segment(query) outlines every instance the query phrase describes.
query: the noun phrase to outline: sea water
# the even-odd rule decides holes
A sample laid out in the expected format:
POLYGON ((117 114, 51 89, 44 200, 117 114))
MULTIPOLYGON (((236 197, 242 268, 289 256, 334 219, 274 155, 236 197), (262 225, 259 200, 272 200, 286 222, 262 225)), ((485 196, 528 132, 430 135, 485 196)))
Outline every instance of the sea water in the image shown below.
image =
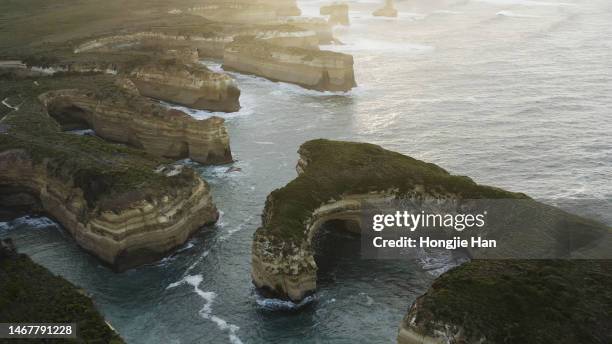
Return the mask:
MULTIPOLYGON (((359 240, 336 240, 332 248, 322 243, 318 294, 299 304, 259 297, 250 283, 251 238, 258 225, 267 194, 296 177, 297 147, 307 139, 322 138, 372 142, 413 157, 437 164, 455 174, 468 175, 478 182, 524 193, 563 206, 574 200, 612 200, 612 100, 612 4, 606 0, 527 1, 523 0, 398 1, 398 19, 374 18, 369 14, 383 1, 350 2, 352 26, 335 30, 343 44, 325 48, 353 54, 358 87, 347 93, 320 93, 251 76, 234 75, 242 91, 242 111, 225 116, 238 172, 226 173, 228 166, 206 168, 193 164, 211 184, 214 199, 223 214, 218 224, 204 229, 173 255, 157 263, 116 275, 83 251, 56 224, 45 218, 27 217, 0 224, 0 237, 13 237, 22 252, 31 255, 34 260, 88 291, 111 324, 128 342, 138 344, 201 343, 393 343, 401 319, 414 299, 425 291, 437 275, 449 267, 446 257, 430 257, 420 262, 368 261, 358 257, 359 240)), ((610 208, 592 207, 583 211, 611 225, 610 208)), ((318 14, 318 7, 327 1, 299 1, 306 14, 318 14)), ((207 118, 211 113, 188 110, 195 118, 207 118)), ((202 61, 219 70, 219 61, 202 61)))

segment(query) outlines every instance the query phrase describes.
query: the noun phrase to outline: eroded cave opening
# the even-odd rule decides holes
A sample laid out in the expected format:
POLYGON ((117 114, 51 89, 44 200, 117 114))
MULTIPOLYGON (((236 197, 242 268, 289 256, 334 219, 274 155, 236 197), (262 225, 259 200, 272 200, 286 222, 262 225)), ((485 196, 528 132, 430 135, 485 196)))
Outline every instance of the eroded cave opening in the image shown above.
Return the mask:
POLYGON ((87 111, 65 100, 58 100, 51 103, 47 108, 48 114, 56 120, 60 124, 62 131, 69 131, 93 129, 87 120, 91 114, 87 111))
POLYGON ((28 187, 2 184, 0 184, 0 222, 8 221, 28 214, 44 212, 38 192, 28 187))
POLYGON ((360 249, 361 245, 360 236, 360 228, 358 223, 352 220, 332 219, 322 224, 313 237, 312 243, 315 253, 315 260, 318 267, 318 274, 317 279, 319 283, 334 283, 337 270, 342 268, 346 263, 360 258, 360 249))
POLYGON ((326 300, 332 299, 336 302, 346 302, 358 305, 364 312, 363 317, 367 320, 367 313, 369 308, 376 307, 383 310, 389 317, 400 318, 404 314, 406 309, 417 296, 423 293, 433 280, 434 276, 424 271, 416 260, 366 259, 361 256, 361 235, 359 229, 359 225, 356 221, 332 219, 326 222, 321 226, 313 237, 312 244, 315 251, 315 261, 318 268, 317 275, 318 295, 324 295, 326 300), (407 302, 397 303, 398 298, 407 302))

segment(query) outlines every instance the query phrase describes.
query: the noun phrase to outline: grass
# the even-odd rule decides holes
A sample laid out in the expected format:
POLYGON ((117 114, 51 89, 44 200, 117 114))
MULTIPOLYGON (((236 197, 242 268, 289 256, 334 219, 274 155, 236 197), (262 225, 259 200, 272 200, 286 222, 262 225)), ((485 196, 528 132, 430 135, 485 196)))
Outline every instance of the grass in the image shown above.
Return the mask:
POLYGON ((360 194, 372 192, 393 190, 398 197, 410 191, 417 185, 422 185, 427 193, 451 193, 467 199, 487 198, 491 199, 510 198, 529 198, 523 194, 514 193, 491 187, 479 185, 468 177, 452 175, 436 165, 417 160, 372 144, 324 140, 307 141, 299 149, 300 155, 309 163, 306 171, 285 186, 272 192, 267 199, 265 214, 268 214, 264 227, 258 234, 277 237, 285 241, 292 241, 299 244, 303 237, 306 223, 312 212, 322 204, 349 194, 360 194))
POLYGON ((612 343, 612 263, 608 261, 562 261, 474 261, 454 269, 438 278, 427 293, 422 298, 422 303, 416 320, 417 324, 425 324, 425 331, 432 335, 432 321, 458 325, 464 327, 470 343, 485 337, 488 343, 556 343, 560 344, 589 343, 612 343))
MULTIPOLYGON (((64 279, 51 273, 41 266, 33 262, 28 256, 21 254, 8 255, 4 252, 0 252, 0 322, 25 323, 77 323, 79 339, 67 339, 45 340, 49 343, 97 343, 120 344, 124 341, 107 326, 104 319, 97 310, 91 299, 82 291, 64 279)), ((40 343, 41 339, 18 339, 14 343, 40 343)))
POLYGON ((179 188, 189 185, 194 179, 187 173, 171 178, 153 172, 156 167, 170 161, 160 158, 151 156, 140 150, 117 144, 110 143, 96 137, 79 136, 61 132, 57 122, 45 113, 37 99, 38 94, 54 89, 67 88, 78 88, 102 93, 101 97, 114 97, 112 79, 106 76, 81 76, 62 75, 47 78, 8 80, 10 76, 0 77, 0 81, 7 86, 2 90, 6 96, 19 95, 25 100, 20 109, 5 116, 2 123, 9 128, 7 133, 0 135, 0 151, 15 149, 24 149, 36 163, 45 165, 48 174, 68 183, 72 183, 83 190, 91 210, 119 210, 134 200, 153 199, 166 194, 171 195, 179 188), (38 81, 38 86, 32 87, 33 80, 38 81))

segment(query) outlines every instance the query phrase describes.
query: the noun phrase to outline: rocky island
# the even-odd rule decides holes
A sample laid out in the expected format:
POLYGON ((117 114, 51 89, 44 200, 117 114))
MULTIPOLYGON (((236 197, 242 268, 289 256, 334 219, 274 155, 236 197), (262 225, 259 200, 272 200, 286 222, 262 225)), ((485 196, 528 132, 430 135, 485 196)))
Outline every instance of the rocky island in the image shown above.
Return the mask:
MULTIPOLYGON (((314 256, 313 239, 323 224, 332 221, 340 228, 359 233, 364 203, 393 199, 499 199, 520 200, 528 204, 524 210, 545 215, 536 232, 526 227, 520 234, 489 231, 486 235, 500 237, 520 248, 528 237, 534 251, 543 254, 550 250, 557 251, 567 244, 566 232, 561 233, 553 223, 563 223, 577 233, 584 232, 586 239, 578 245, 577 251, 606 250, 607 245, 599 245, 603 240, 609 243, 610 229, 604 226, 534 201, 525 195, 477 184, 468 177, 451 175, 441 168, 370 144, 319 140, 305 142, 299 149, 300 158, 297 165, 298 177, 282 188, 274 191, 268 196, 262 219, 262 227, 255 232, 252 250, 252 280, 266 295, 298 301, 315 292, 317 283, 317 266, 314 256)), ((502 335, 503 327, 495 326, 488 328, 480 327, 488 318, 478 313, 480 309, 498 309, 494 288, 483 289, 487 294, 474 290, 472 306, 463 308, 471 289, 461 289, 456 275, 474 282, 469 285, 487 287, 486 283, 506 288, 529 288, 528 283, 543 283, 542 291, 552 292, 558 285, 551 285, 546 290, 546 278, 560 278, 559 283, 572 286, 572 280, 587 278, 604 267, 610 272, 608 263, 594 264, 588 269, 581 268, 581 264, 571 260, 563 263, 534 263, 512 260, 495 260, 481 261, 475 260, 442 276, 427 294, 417 300, 403 324, 398 338, 400 344, 433 343, 446 343, 449 338, 460 340, 465 336, 469 337, 468 343, 477 343, 482 338, 492 338, 502 335), (527 273, 535 268, 528 279, 516 278, 513 285, 507 283, 514 272, 527 273), (471 276, 475 270, 482 275, 482 280, 471 276), (572 275, 564 278, 564 271, 571 271, 572 275), (481 320, 467 323, 473 317, 481 320)), ((605 307, 597 307, 592 320, 584 327, 595 328, 605 319, 605 307)), ((529 318, 528 307, 503 314, 513 321, 529 318)), ((603 294, 592 295, 589 299, 609 306, 611 299, 603 294)), ((597 288, 608 289, 612 281, 608 275, 606 284, 601 284, 597 288)), ((557 294, 549 297, 560 305, 564 304, 557 294)), ((576 304, 573 309, 583 312, 588 308, 576 304)), ((547 332, 549 338, 555 338, 556 334, 547 332)), ((563 318, 563 322, 570 322, 570 318, 563 318)), ((607 330, 600 333, 611 333, 607 330)))
POLYGON ((338 3, 333 4, 320 7, 320 14, 329 17, 328 22, 333 25, 340 25, 347 26, 350 24, 349 15, 349 8, 348 4, 338 3))
POLYGON ((398 16, 398 12, 394 5, 394 0, 385 0, 385 6, 373 12, 374 17, 375 16, 382 17, 396 17, 398 16))
POLYGON ((108 344, 123 344, 124 342, 121 338, 104 319, 97 310, 91 299, 82 291, 61 277, 54 275, 41 266, 33 262, 28 256, 18 253, 11 240, 0 240, 0 321, 7 323, 75 323, 81 340, 85 342, 94 342, 108 344), (32 283, 33 279, 37 283, 32 283))

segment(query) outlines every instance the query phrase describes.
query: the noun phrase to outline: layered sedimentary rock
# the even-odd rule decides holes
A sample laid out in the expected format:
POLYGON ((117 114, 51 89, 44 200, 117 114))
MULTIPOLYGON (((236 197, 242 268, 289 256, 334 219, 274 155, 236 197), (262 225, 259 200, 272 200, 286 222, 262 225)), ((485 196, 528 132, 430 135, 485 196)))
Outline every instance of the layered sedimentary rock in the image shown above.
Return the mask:
POLYGON ((272 22, 283 16, 298 16, 302 13, 297 6, 296 1, 290 0, 240 0, 236 1, 216 0, 211 1, 207 1, 206 5, 189 8, 186 12, 192 14, 198 15, 212 21, 221 21, 227 23, 234 23, 247 24, 272 22))
POLYGON ((392 17, 396 17, 398 16, 398 12, 394 5, 394 1, 392 0, 385 0, 385 6, 373 12, 374 17, 375 16, 392 17))
POLYGON ((453 176, 439 167, 388 151, 374 145, 322 140, 316 140, 304 143, 299 150, 300 157, 297 167, 299 176, 283 188, 273 191, 267 198, 261 228, 257 230, 254 238, 252 275, 255 285, 276 295, 298 301, 316 290, 316 265, 311 241, 323 223, 333 219, 345 220, 359 225, 364 201, 377 202, 395 198, 399 195, 408 195, 455 198, 460 197, 485 197, 494 198, 523 196, 479 185, 465 177, 453 176))
MULTIPOLYGON (((122 270, 156 260, 181 245, 202 226, 216 221, 218 214, 206 182, 193 169, 173 165, 167 160, 150 155, 141 150, 110 143, 97 137, 75 135, 62 132, 60 125, 46 113, 66 107, 64 111, 55 114, 69 117, 59 119, 66 124, 78 123, 85 117, 78 117, 89 108, 99 113, 89 118, 96 129, 120 139, 122 135, 137 136, 133 133, 117 131, 138 125, 154 125, 145 123, 149 118, 127 110, 124 103, 113 96, 122 92, 108 83, 112 78, 103 75, 93 76, 62 76, 40 79, 36 88, 28 90, 31 80, 13 80, 14 85, 8 82, 6 92, 28 92, 22 94, 24 101, 19 110, 9 113, 0 123, 8 128, 0 137, 0 208, 23 210, 28 208, 47 214, 59 222, 80 246, 117 270, 122 270), (95 98, 94 92, 80 91, 53 92, 48 90, 67 83, 84 90, 87 85, 98 84, 108 89, 107 97, 95 98), (45 92, 41 103, 36 96, 37 92, 45 92), (132 118, 115 117, 105 118, 101 113, 132 118)), ((147 135, 163 134, 168 125, 180 126, 184 114, 180 113, 173 119, 167 110, 159 114, 149 113, 151 117, 162 116, 159 122, 168 122, 147 135)), ((137 101, 138 97, 130 98, 126 96, 126 101, 137 107, 147 105, 137 101)))
MULTIPOLYGON (((480 233, 485 237, 495 237, 506 246, 543 255, 552 252, 562 252, 563 257, 610 257, 610 228, 537 202, 524 195, 477 184, 467 177, 454 176, 437 166, 413 159, 369 144, 316 140, 303 144, 299 149, 300 158, 297 165, 298 177, 282 188, 274 191, 268 196, 262 219, 262 227, 255 232, 252 253, 252 276, 254 284, 269 295, 299 301, 316 290, 317 266, 314 257, 313 239, 323 224, 331 222, 339 229, 360 233, 364 230, 362 220, 366 206, 400 199, 420 203, 431 200, 437 205, 442 200, 453 200, 456 205, 484 198, 493 205, 497 201, 511 201, 512 208, 506 208, 501 222, 505 223, 518 217, 529 219, 528 224, 507 232, 489 228, 480 233)), ((606 320, 611 306, 612 266, 609 260, 594 261, 590 260, 490 260, 471 261, 441 276, 423 297, 418 298, 401 324, 398 339, 399 344, 448 343, 497 343, 501 342, 526 343, 604 343, 610 340, 612 328, 606 320), (587 289, 580 281, 589 280, 587 289)))
POLYGON ((191 108, 215 111, 234 112, 240 109, 239 97, 240 93, 235 81, 229 76, 225 74, 212 72, 203 66, 195 67, 177 63, 174 59, 140 66, 134 69, 130 74, 132 80, 142 95, 183 105, 191 108))
POLYGON ((319 18, 313 17, 309 18, 301 17, 293 17, 282 20, 283 23, 300 28, 301 29, 310 31, 315 33, 317 37, 320 44, 330 44, 338 42, 334 37, 333 32, 333 25, 324 18, 319 18))
MULTIPOLYGON (((107 195, 109 189, 119 186, 123 178, 137 178, 138 170, 119 171, 117 167, 97 170, 98 166, 82 165, 65 167, 59 166, 53 155, 42 159, 24 149, 13 149, 0 152, 0 171, 1 187, 9 187, 34 196, 40 203, 44 212, 56 219, 75 239, 78 244, 117 270, 123 270, 158 259, 169 251, 181 245, 203 225, 216 221, 218 215, 206 183, 194 172, 186 168, 176 168, 165 174, 162 170, 157 172, 151 167, 149 180, 143 180, 142 190, 115 190, 107 195), (146 188, 163 188, 163 184, 175 187, 163 194, 147 193, 146 188)), ((76 163, 68 160, 67 164, 76 163)))
POLYGON ((342 4, 336 3, 331 5, 323 6, 320 9, 320 14, 322 15, 329 16, 328 22, 333 25, 342 25, 347 26, 350 24, 349 15, 349 8, 348 4, 342 4))
POLYGON ((232 70, 245 73, 258 75, 272 80, 293 83, 309 89, 324 91, 347 91, 356 86, 353 67, 353 59, 351 55, 327 51, 286 47, 282 47, 256 40, 251 37, 241 37, 228 46, 225 51, 223 67, 227 70, 232 70))
MULTIPOLYGON (((538 257, 555 252, 561 252, 572 240, 580 250, 597 250, 605 253, 606 247, 594 243, 610 240, 610 229, 606 227, 531 200, 527 196, 477 184, 467 177, 454 176, 439 167, 367 144, 319 140, 304 143, 299 149, 300 159, 297 166, 299 176, 284 187, 272 192, 268 197, 264 211, 261 228, 256 231, 253 244, 252 275, 255 285, 276 296, 298 301, 316 290, 316 273, 317 269, 312 242, 322 224, 332 220, 340 220, 349 225, 344 227, 359 233, 365 204, 381 204, 397 199, 416 201, 463 200, 511 200, 520 206, 517 213, 534 221, 532 228, 521 228, 506 232, 488 228, 480 233, 484 237, 495 237, 507 246, 522 251, 528 245, 531 253, 538 257), (584 237, 579 237, 581 232, 587 233, 584 237)), ((506 212, 499 221, 504 223, 516 216, 514 212, 506 212)), ((474 249, 469 254, 482 253, 474 249)))
MULTIPOLYGON (((44 93, 39 98, 47 112, 53 117, 57 119, 65 130, 82 129, 88 128, 94 130, 98 136, 111 141, 123 143, 142 149, 154 155, 176 159, 189 158, 203 164, 220 164, 232 161, 228 135, 222 118, 214 117, 203 120, 197 120, 180 111, 167 108, 134 94, 133 87, 131 93, 113 88, 105 94, 80 90, 61 90, 44 93)), ((136 77, 135 86, 151 94, 154 89, 136 77)), ((129 88, 130 82, 125 87, 129 88)))
POLYGON ((288 21, 283 23, 252 25, 227 25, 219 23, 196 26, 188 26, 173 30, 168 28, 151 31, 134 32, 101 37, 78 44, 74 49, 75 54, 83 54, 88 52, 105 53, 130 52, 144 52, 159 51, 158 55, 166 58, 169 50, 183 52, 195 49, 200 57, 215 58, 223 58, 225 46, 233 41, 235 37, 243 35, 250 35, 272 44, 287 46, 316 49, 321 39, 321 34, 328 40, 332 39, 331 27, 324 21, 316 25, 307 25, 303 23, 292 24, 288 21))
POLYGON ((61 277, 54 275, 43 267, 33 262, 28 256, 18 253, 9 239, 0 241, 0 305, 0 321, 14 323, 75 323, 79 331, 79 339, 85 342, 94 342, 113 344, 120 344, 124 342, 105 321, 98 311, 90 298, 82 291, 61 277))

